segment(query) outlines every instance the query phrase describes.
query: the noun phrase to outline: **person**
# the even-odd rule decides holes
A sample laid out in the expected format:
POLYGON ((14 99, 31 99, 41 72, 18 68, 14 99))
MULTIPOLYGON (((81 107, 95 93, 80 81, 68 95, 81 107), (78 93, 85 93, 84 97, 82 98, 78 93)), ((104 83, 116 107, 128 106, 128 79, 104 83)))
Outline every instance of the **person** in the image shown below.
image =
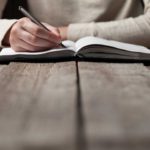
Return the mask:
MULTIPOLYGON (((94 36, 102 38, 143 45, 150 48, 150 0, 61 0, 57 1, 51 0, 28 0, 28 4, 30 12, 40 20, 47 23, 44 23, 50 31, 50 32, 43 29, 35 24, 29 19, 25 17, 17 20, 7 19, 0 19, 0 47, 10 46, 16 51, 39 51, 54 47, 58 45, 61 40, 71 40, 75 41, 83 37, 88 36, 94 36)), ((1 17, 4 8, 6 4, 6 0, 0 0, 0 13, 1 17)))

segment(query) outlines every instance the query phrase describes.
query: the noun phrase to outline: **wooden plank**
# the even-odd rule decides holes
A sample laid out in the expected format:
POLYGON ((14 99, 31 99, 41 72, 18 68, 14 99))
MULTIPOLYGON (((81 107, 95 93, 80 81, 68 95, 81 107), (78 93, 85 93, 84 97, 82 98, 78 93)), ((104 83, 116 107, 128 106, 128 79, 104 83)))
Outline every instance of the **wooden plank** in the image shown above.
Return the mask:
POLYGON ((75 116, 76 110, 75 106, 76 100, 76 71, 74 62, 66 62, 62 63, 47 63, 43 64, 25 63, 12 63, 6 68, 2 71, 0 78, 0 89, 1 93, 0 104, 0 149, 9 149, 13 150, 22 149, 42 149, 63 149, 75 147, 74 142, 76 138, 75 134, 76 126, 75 122, 76 120, 75 116))
POLYGON ((141 150, 150 149, 150 121, 149 117, 150 111, 150 70, 143 66, 143 64, 125 64, 97 63, 79 62, 79 68, 80 86, 82 95, 81 95, 83 102, 83 114, 84 130, 86 131, 87 141, 90 150, 105 149, 109 150, 110 149, 118 150, 123 149, 128 150, 132 149, 141 150))
POLYGON ((4 68, 8 66, 7 64, 0 64, 0 74, 4 68))

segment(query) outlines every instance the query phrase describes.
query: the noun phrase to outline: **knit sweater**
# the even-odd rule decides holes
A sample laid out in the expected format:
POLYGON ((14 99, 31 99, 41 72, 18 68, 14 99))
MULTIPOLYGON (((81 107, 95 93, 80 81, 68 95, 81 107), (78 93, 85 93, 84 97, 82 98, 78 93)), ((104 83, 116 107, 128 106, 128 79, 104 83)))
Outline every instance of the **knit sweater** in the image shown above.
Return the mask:
MULTIPOLYGON (((68 33, 68 39, 75 41, 83 37, 88 36, 94 36, 103 38, 136 44, 144 45, 145 46, 150 47, 150 0, 55 0, 57 1, 51 0, 28 0, 29 8, 33 15, 43 22, 46 22, 54 26, 69 26, 68 33)), ((1 43, 6 33, 12 25, 17 20, 0 19, 0 43, 1 43)), ((5 6, 6 0, 0 0, 0 16, 5 6)))

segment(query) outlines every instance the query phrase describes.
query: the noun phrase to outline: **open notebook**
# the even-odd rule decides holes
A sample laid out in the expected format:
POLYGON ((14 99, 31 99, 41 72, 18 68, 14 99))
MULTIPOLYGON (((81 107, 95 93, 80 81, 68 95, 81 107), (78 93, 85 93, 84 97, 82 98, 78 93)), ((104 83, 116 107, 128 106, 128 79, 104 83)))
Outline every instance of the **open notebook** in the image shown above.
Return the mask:
POLYGON ((26 60, 49 60, 62 59, 71 58, 100 59, 123 60, 132 60, 145 61, 150 60, 150 51, 148 48, 141 46, 124 43, 120 42, 107 40, 94 37, 86 37, 79 40, 75 43, 71 41, 64 41, 63 44, 67 47, 65 48, 58 48, 47 50, 48 51, 30 53, 26 52, 15 52, 13 49, 9 48, 3 48, 0 53, 0 61, 10 61, 21 60, 19 61, 26 60))

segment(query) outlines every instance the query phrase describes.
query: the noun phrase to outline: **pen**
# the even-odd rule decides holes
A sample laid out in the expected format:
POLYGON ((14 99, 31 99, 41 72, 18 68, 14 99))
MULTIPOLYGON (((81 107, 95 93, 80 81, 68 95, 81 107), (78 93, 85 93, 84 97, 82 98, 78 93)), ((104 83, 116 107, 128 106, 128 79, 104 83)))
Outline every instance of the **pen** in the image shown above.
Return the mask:
MULTIPOLYGON (((26 10, 21 6, 19 6, 19 11, 27 17, 33 22, 39 26, 43 28, 48 31, 50 31, 47 27, 42 24, 38 19, 34 17, 26 10)), ((60 46, 65 47, 61 42, 60 45, 60 46)))

